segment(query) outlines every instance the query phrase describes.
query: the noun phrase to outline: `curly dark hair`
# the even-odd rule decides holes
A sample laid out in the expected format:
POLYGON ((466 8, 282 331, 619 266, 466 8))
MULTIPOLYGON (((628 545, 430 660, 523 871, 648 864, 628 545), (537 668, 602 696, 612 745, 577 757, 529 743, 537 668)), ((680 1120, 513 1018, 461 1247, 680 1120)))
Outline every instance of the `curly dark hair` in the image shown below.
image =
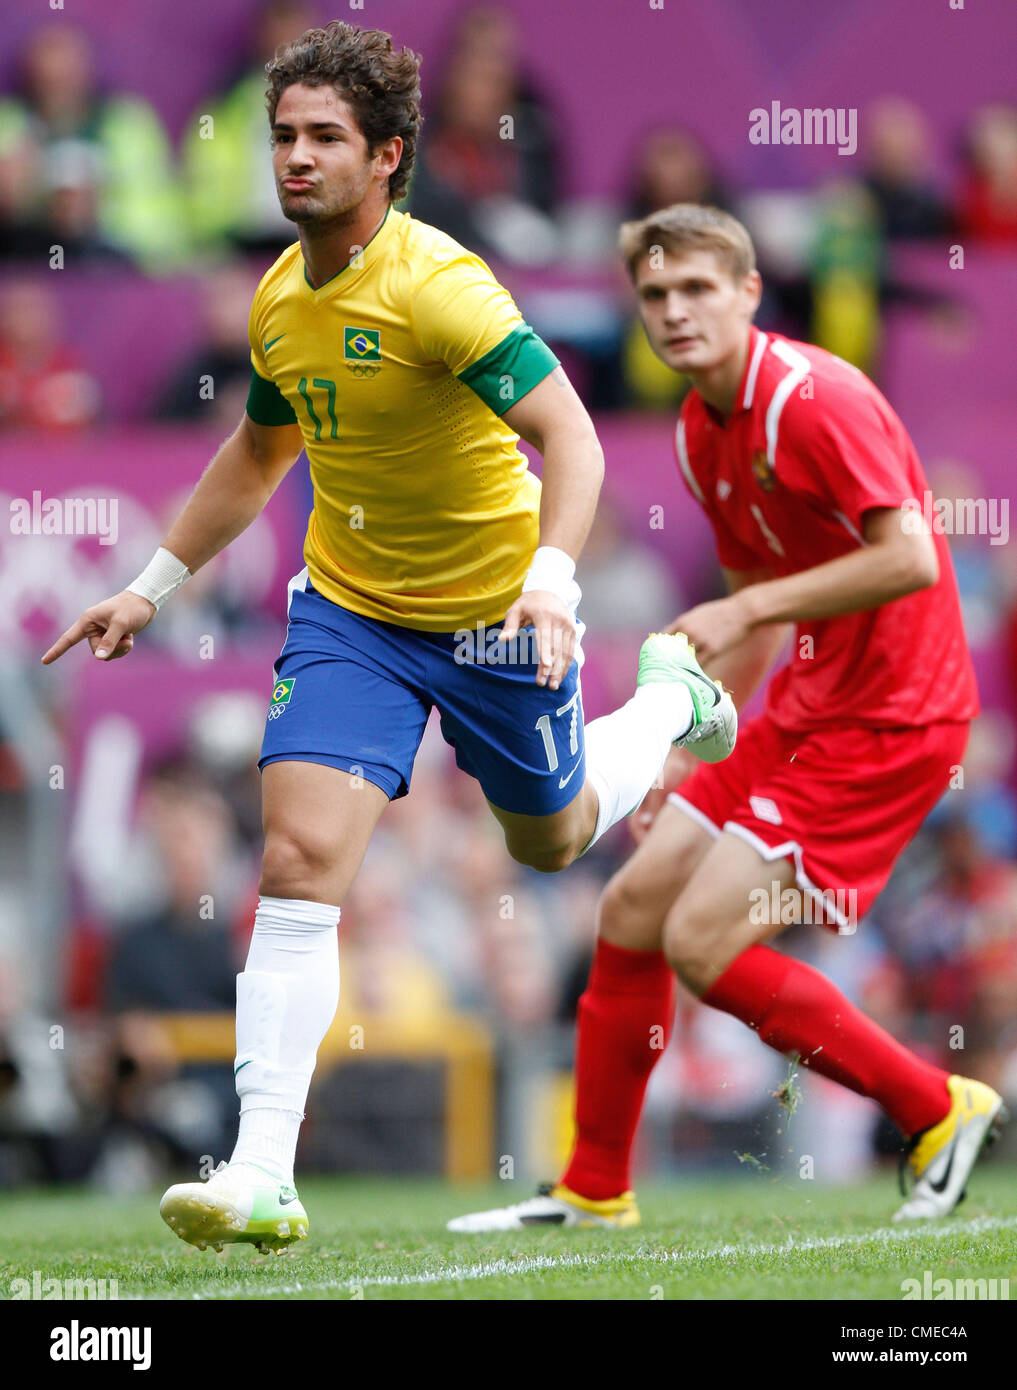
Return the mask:
POLYGON ((269 84, 266 95, 270 124, 274 124, 280 96, 290 85, 331 86, 350 104, 372 155, 381 143, 398 135, 404 143, 400 163, 389 179, 389 197, 393 203, 406 196, 421 124, 419 70, 421 57, 405 47, 394 51, 391 36, 384 31, 362 28, 334 20, 323 28, 311 29, 279 51, 265 69, 269 84))

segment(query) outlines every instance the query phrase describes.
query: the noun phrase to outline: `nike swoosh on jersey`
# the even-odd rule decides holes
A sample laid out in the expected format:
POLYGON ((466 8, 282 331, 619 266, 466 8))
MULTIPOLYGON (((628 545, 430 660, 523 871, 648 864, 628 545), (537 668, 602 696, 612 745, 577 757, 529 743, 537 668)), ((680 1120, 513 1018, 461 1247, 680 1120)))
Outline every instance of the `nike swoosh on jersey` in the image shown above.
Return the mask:
POLYGON ((559 789, 564 788, 578 769, 580 764, 578 762, 575 766, 567 776, 559 780, 559 789))
POLYGON ((284 333, 263 344, 263 351, 267 351, 271 346, 280 341, 282 337, 287 335, 284 333))

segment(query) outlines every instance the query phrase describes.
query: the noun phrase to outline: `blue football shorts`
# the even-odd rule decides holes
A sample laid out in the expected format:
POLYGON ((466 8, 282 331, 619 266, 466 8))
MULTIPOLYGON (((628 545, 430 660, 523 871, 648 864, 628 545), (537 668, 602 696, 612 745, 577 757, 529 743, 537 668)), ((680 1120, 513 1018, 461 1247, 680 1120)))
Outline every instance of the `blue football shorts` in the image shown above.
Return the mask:
POLYGON ((529 627, 507 644, 495 641, 500 625, 440 633, 425 632, 358 615, 330 601, 313 588, 305 570, 290 582, 287 638, 277 663, 259 767, 278 761, 309 761, 345 770, 378 786, 392 799, 407 795, 415 756, 432 706, 439 710, 442 736, 454 749, 458 767, 478 780, 488 801, 509 812, 545 817, 570 803, 585 781, 585 753, 580 678, 584 624, 576 618, 581 589, 573 582, 570 605, 577 632, 576 655, 558 690, 536 685, 536 633, 529 627))

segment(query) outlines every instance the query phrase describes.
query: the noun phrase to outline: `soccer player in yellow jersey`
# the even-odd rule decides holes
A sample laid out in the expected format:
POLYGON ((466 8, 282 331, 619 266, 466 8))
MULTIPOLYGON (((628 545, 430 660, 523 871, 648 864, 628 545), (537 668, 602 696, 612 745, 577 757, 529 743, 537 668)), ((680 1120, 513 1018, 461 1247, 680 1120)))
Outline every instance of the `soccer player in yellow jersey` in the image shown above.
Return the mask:
POLYGON ((556 360, 479 257, 393 207, 405 194, 420 124, 418 58, 382 33, 336 22, 306 33, 268 64, 268 104, 278 195, 299 236, 262 279, 250 313, 252 380, 245 417, 214 458, 147 569, 125 591, 87 610, 42 659, 50 663, 83 637, 103 661, 124 656, 170 594, 253 521, 304 448, 315 491, 304 547, 305 568, 290 584, 288 636, 276 666, 261 758, 265 844, 259 901, 246 969, 238 978, 236 1079, 241 1109, 238 1142, 228 1165, 207 1182, 172 1186, 160 1210, 177 1235, 201 1247, 245 1239, 276 1250, 307 1234, 308 1219, 293 1186, 293 1155, 318 1047, 334 1016, 339 996, 338 924, 341 904, 387 801, 407 793, 416 750, 432 706, 461 768, 478 778, 515 859, 542 871, 561 870, 641 801, 675 741, 713 762, 733 748, 737 719, 729 696, 702 672, 683 637, 655 635, 644 644, 635 695, 624 707, 584 728, 579 680, 581 649, 574 567, 592 520, 604 470, 592 422, 556 360), (543 455, 543 489, 516 446, 521 435, 543 455))

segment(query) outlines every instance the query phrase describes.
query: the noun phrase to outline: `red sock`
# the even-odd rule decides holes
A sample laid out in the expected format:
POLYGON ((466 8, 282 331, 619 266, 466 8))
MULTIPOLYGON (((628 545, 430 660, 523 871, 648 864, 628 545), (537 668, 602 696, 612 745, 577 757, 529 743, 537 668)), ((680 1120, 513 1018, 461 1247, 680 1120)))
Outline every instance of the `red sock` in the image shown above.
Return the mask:
POLYGON ((946 1085, 948 1074, 917 1057, 864 1015, 823 975, 809 966, 760 944, 743 951, 705 994, 702 1001, 733 1015, 757 1030, 761 1039, 777 1051, 798 1053, 804 1065, 878 1102, 907 1136, 935 1124, 945 1116, 951 1104, 946 1085))
POLYGON ((598 940, 588 985, 579 1003, 576 1055, 576 1145, 562 1181, 574 1191, 594 1201, 619 1196, 630 1188, 630 1154, 648 1079, 670 1036, 675 1012, 676 980, 662 952, 635 951, 598 940))

